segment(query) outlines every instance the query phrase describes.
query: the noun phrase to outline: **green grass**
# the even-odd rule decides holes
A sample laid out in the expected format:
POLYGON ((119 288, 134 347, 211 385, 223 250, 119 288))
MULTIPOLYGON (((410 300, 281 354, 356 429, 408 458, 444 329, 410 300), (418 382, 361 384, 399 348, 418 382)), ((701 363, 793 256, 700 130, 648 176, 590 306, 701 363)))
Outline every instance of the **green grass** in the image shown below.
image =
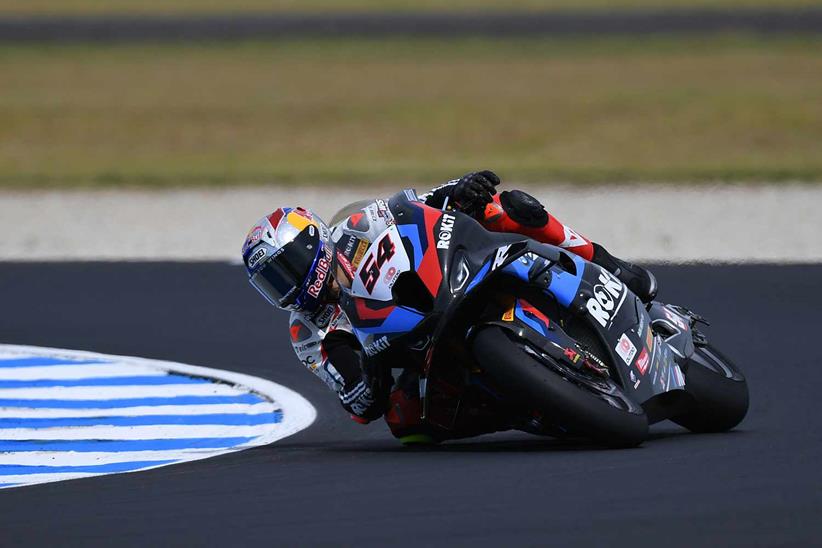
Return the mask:
POLYGON ((197 46, 139 46, 7 47, 0 50, 0 185, 11 187, 101 185, 150 185, 366 182, 431 182, 472 169, 491 167, 514 181, 737 180, 789 179, 822 180, 822 39, 759 41, 743 37, 727 38, 480 41, 326 41, 197 46))
POLYGON ((795 7, 820 6, 820 0, 510 0, 504 2, 497 0, 452 0, 445 2, 438 0, 418 0, 412 3, 404 0, 281 0, 274 2, 267 0, 237 0, 230 2, 221 0, 0 0, 0 14, 116 14, 237 12, 262 11, 281 13, 296 12, 356 11, 474 11, 521 10, 606 9, 658 7, 678 9, 682 8, 795 7))

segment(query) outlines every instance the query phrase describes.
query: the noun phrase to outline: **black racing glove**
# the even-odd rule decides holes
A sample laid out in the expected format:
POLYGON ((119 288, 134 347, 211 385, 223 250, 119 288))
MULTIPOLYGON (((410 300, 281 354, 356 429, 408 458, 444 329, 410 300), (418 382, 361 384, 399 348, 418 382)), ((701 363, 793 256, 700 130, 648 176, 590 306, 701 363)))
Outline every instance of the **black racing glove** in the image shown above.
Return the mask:
POLYGON ((347 411, 361 420, 357 422, 367 423, 381 417, 384 411, 384 406, 377 394, 373 392, 364 379, 351 388, 347 387, 339 394, 340 400, 343 406, 347 411))
POLYGON ((335 330, 325 336, 322 342, 322 346, 331 364, 343 379, 343 387, 339 394, 340 402, 347 411, 359 419, 358 422, 366 423, 381 417, 386 408, 388 395, 393 381, 388 370, 386 379, 376 375, 369 360, 363 360, 360 344, 352 334, 341 330, 335 330))
POLYGON ((492 196, 496 194, 496 186, 500 184, 500 179, 494 172, 487 170, 469 173, 461 177, 455 185, 452 194, 453 206, 458 210, 462 212, 473 216, 483 211, 485 206, 493 200, 492 196))

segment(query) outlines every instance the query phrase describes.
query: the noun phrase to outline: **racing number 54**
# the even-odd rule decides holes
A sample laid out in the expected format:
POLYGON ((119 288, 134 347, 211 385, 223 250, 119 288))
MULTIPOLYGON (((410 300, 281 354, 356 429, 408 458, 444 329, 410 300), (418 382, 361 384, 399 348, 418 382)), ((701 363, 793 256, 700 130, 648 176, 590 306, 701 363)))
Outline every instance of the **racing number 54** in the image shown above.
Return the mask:
POLYGON ((375 260, 374 254, 369 255, 360 272, 360 278, 369 294, 372 292, 380 276, 381 269, 385 262, 389 260, 395 253, 395 246, 388 233, 378 242, 375 260))

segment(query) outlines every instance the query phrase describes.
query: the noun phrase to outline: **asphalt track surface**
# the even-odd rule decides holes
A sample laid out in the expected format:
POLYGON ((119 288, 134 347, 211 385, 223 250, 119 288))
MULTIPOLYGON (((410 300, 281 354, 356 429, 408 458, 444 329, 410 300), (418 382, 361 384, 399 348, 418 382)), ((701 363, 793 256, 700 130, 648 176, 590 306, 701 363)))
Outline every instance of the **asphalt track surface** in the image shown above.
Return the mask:
POLYGON ((822 8, 812 7, 800 9, 758 9, 602 10, 584 10, 559 12, 437 13, 411 12, 403 13, 235 14, 191 16, 7 16, 0 19, 0 41, 44 41, 61 42, 84 41, 160 41, 313 38, 424 36, 445 38, 462 37, 500 37, 598 35, 628 34, 733 32, 774 33, 822 33, 822 8))
POLYGON ((511 433, 446 444, 432 450, 405 450, 393 442, 382 423, 364 427, 351 422, 322 384, 300 366, 289 347, 285 315, 271 310, 246 284, 241 267, 218 264, 129 263, 0 264, 0 342, 74 348, 166 359, 232 370, 268 378, 303 393, 319 411, 318 422, 301 433, 271 445, 221 457, 150 471, 12 489, 0 492, 0 545, 240 545, 252 542, 278 546, 329 545, 602 545, 729 546, 820 545, 822 504, 822 419, 818 407, 822 375, 822 351, 819 344, 822 310, 822 266, 657 266, 664 300, 692 307, 714 321, 708 335, 741 364, 750 382, 752 408, 740 428, 728 434, 693 435, 668 422, 652 428, 652 438, 639 449, 611 450, 511 433))

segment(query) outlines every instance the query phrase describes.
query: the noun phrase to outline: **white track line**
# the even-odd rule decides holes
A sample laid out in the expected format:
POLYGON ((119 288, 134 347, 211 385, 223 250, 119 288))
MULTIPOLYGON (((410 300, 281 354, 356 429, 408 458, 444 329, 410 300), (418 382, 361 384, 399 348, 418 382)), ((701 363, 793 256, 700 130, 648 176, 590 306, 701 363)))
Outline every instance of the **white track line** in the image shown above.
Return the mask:
POLYGON ((141 376, 161 376, 169 374, 156 368, 127 366, 121 364, 114 363, 108 364, 77 366, 61 365, 53 366, 7 367, 0 366, 0 380, 77 380, 87 378, 107 378, 141 376))
POLYGON ((200 396, 237 396, 246 394, 247 392, 239 390, 229 385, 205 382, 196 384, 166 385, 93 386, 83 387, 14 388, 8 389, 0 389, 0 399, 17 399, 34 400, 53 399, 76 400, 110 400, 157 397, 200 396))
POLYGON ((279 409, 279 405, 266 402, 255 404, 222 404, 177 406, 177 405, 125 407, 112 409, 106 408, 61 409, 43 408, 32 409, 28 408, 0 408, 0 419, 7 418, 68 418, 128 416, 181 415, 233 414, 237 413, 251 415, 274 412, 279 409))
POLYGON ((216 438, 249 437, 261 436, 271 429, 274 422, 267 424, 248 426, 224 425, 160 425, 138 426, 93 426, 45 428, 0 428, 0 439, 5 440, 142 440, 165 439, 216 438))

